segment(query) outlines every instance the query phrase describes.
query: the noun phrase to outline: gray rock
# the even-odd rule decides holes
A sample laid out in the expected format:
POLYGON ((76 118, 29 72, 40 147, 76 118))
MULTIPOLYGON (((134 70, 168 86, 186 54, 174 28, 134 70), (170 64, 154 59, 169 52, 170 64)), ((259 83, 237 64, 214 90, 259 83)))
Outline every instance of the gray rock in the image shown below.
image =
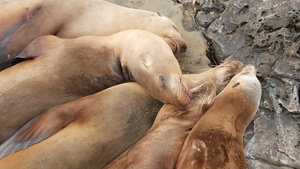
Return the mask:
POLYGON ((261 160, 268 164, 278 166, 283 166, 296 168, 300 168, 300 163, 298 159, 300 159, 300 150, 299 139, 300 139, 298 122, 286 111, 279 114, 273 114, 275 113, 263 108, 259 112, 259 114, 254 121, 254 133, 253 137, 249 140, 244 139, 244 143, 245 153, 247 160, 248 168, 264 168, 263 166, 257 167, 261 160), (253 160, 258 162, 254 164, 253 160), (255 166, 250 166, 253 164, 255 166))
POLYGON ((273 67, 273 69, 272 67, 274 73, 279 76, 288 78, 293 79, 300 81, 300 58, 290 57, 284 57, 286 58, 281 58, 277 60, 277 61, 273 67))
POLYGON ((195 17, 200 26, 206 27, 206 36, 211 40, 216 58, 219 62, 225 61, 236 60, 242 61, 245 64, 253 64, 257 69, 257 73, 262 85, 262 97, 259 109, 255 116, 253 121, 248 127, 244 136, 244 145, 248 168, 279 168, 276 166, 296 168, 300 168, 300 105, 300 30, 300 0, 262 0, 252 1, 244 0, 212 1, 198 0, 195 5, 198 12, 195 17), (224 5, 224 11, 213 10, 214 3, 218 3, 224 5))
POLYGON ((288 167, 280 166, 280 167, 270 164, 260 161, 257 160, 247 159, 247 163, 248 169, 294 169, 290 167, 288 167))

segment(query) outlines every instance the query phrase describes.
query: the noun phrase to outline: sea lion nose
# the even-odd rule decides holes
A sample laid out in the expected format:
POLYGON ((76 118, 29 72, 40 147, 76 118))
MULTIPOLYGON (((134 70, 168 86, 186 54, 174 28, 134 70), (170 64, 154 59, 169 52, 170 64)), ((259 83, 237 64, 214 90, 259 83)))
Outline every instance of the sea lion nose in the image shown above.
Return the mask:
POLYGON ((182 51, 185 52, 187 51, 187 46, 183 47, 182 46, 182 51))

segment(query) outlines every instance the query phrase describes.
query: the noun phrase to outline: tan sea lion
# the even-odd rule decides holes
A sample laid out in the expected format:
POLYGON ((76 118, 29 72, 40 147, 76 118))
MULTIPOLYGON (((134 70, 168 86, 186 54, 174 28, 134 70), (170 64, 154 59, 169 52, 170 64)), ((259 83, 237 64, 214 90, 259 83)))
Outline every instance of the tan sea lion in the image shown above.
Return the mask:
POLYGON ((25 129, 29 125, 31 133, 26 133, 30 135, 21 136, 16 140, 29 140, 28 142, 15 144, 13 146, 2 144, 0 156, 3 157, 4 151, 11 147, 10 151, 17 150, 20 146, 24 146, 53 134, 54 135, 37 144, 31 146, 12 155, 7 156, 0 160, 0 169, 35 168, 51 169, 58 168, 70 168, 74 169, 91 168, 102 168, 112 160, 127 149, 141 138, 146 131, 151 127, 156 115, 162 105, 152 97, 138 84, 130 82, 114 86, 96 94, 84 97, 53 108, 40 115, 22 128, 25 129), (66 124, 67 126, 61 130, 66 124))
POLYGON ((261 86, 256 76, 256 69, 252 66, 248 65, 242 69, 242 71, 233 77, 227 86, 216 98, 213 104, 195 125, 186 139, 177 162, 176 168, 181 169, 225 168, 236 169, 246 168, 246 163, 243 148, 243 135, 246 128, 249 124, 258 108, 260 102, 261 92, 261 86))
POLYGON ((105 37, 99 37, 89 36, 72 39, 63 39, 50 35, 44 36, 39 38, 34 41, 19 55, 36 59, 26 61, 4 70, 0 72, 0 77, 1 81, 0 86, 0 142, 2 142, 10 136, 27 122, 41 113, 57 105, 95 93, 114 85, 130 81, 135 81, 142 85, 150 94, 150 95, 164 103, 169 103, 183 108, 189 104, 189 89, 181 79, 182 77, 179 65, 171 50, 165 41, 160 37, 150 32, 142 30, 127 30, 105 37))
POLYGON ((146 168, 153 169, 172 169, 174 168, 179 154, 185 139, 191 129, 199 119, 211 105, 213 102, 216 94, 216 90, 214 84, 209 82, 191 90, 192 96, 192 102, 186 110, 182 111, 170 104, 166 104, 160 109, 152 127, 151 128, 142 139, 105 167, 105 169, 125 169, 129 168, 134 169, 146 168))
POLYGON ((42 35, 55 35, 62 38, 74 38, 88 35, 107 36, 124 30, 133 29, 141 29, 150 31, 164 38, 171 48, 174 53, 180 53, 186 51, 187 46, 185 42, 181 37, 177 28, 173 22, 160 14, 148 11, 128 8, 104 1, 100 0, 71 0, 67 1, 49 0, 13 0, 0 3, 0 11, 1 15, 0 22, 0 51, 0 70, 7 68, 12 60, 32 41, 36 38, 42 35))
MULTIPOLYGON (((123 94, 119 88, 115 90, 114 95, 104 94, 99 94, 82 98, 79 100, 64 104, 53 108, 44 113, 30 122, 20 130, 12 137, 0 146, 0 159, 8 154, 12 154, 21 149, 24 149, 31 145, 40 141, 58 132, 57 134, 64 130, 60 129, 67 125, 68 126, 83 121, 86 117, 91 115, 96 116, 101 116, 99 115, 94 115, 102 112, 107 105, 104 103, 98 103, 103 101, 97 97, 107 97, 110 102, 114 102, 114 97, 119 97, 116 100, 127 98, 127 94, 123 94), (77 110, 83 111, 79 113, 77 110), (86 116, 85 112, 89 112, 86 116)), ((213 69, 200 74, 198 76, 187 76, 185 80, 187 80, 189 85, 193 86, 197 83, 201 84, 205 81, 200 79, 202 78, 208 81, 208 79, 220 88, 224 88, 228 78, 232 77, 237 72, 240 70, 242 64, 237 61, 232 61, 223 64, 213 69), (190 81, 189 77, 193 77, 194 79, 190 81)), ((145 133, 149 129, 152 124, 154 119, 153 116, 148 116, 148 110, 153 107, 153 111, 158 109, 155 107, 160 107, 160 103, 153 99, 135 96, 132 96, 140 102, 144 100, 147 102, 146 107, 141 106, 138 112, 128 108, 123 108, 127 115, 131 113, 131 116, 144 116, 143 113, 146 113, 148 120, 146 123, 138 124, 139 128, 143 128, 145 133), (134 114, 138 113, 138 115, 134 114)), ((110 134, 114 134, 113 130, 124 131, 136 131, 137 127, 135 125, 118 123, 114 128, 110 134)), ((127 148, 136 142, 142 131, 140 133, 127 135, 131 141, 126 141, 127 148), (137 138, 135 140, 131 137, 137 138)), ((125 99, 124 104, 132 105, 136 105, 135 100, 129 97, 129 101, 125 99)), ((125 147, 120 147, 120 151, 116 151, 115 157, 125 150, 125 147)), ((90 126, 89 122, 85 122, 81 124, 87 127, 90 126)), ((106 126, 105 130, 109 130, 105 124, 98 129, 102 131, 101 127, 106 126)), ((113 156, 108 156, 112 158, 105 161, 109 162, 113 159, 113 156)), ((6 157, 8 158, 15 158, 15 155, 6 157)), ((136 84, 132 87, 128 87, 132 90, 136 84)), ((106 142, 110 142, 111 136, 106 142)), ((110 149, 103 153, 110 152, 110 149)), ((114 104, 118 105, 118 100, 114 104)), ((113 119, 116 115, 111 115, 113 119)), ((107 118, 104 115, 103 118, 107 118)), ((114 143, 112 147, 115 147, 114 143)), ((65 152, 68 148, 67 146, 65 152)))

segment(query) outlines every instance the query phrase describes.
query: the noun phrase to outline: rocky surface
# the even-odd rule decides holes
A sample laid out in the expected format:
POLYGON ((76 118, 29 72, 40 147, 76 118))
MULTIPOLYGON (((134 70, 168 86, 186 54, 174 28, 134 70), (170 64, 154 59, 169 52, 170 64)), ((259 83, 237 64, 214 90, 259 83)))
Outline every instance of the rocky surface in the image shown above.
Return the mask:
POLYGON ((231 60, 239 60, 246 64, 253 64, 257 69, 257 73, 262 85, 263 91, 260 107, 253 120, 245 132, 244 141, 245 154, 247 159, 247 164, 249 169, 255 169, 300 168, 300 61, 300 0, 256 0, 254 1, 242 0, 152 0, 108 0, 110 1, 128 7, 148 10, 158 12, 172 20, 178 27, 183 37, 187 42, 189 51, 185 54, 177 57, 184 73, 199 73, 209 68, 209 58, 213 64, 231 60), (202 30, 207 38, 207 42, 202 35, 202 30))
POLYGON ((239 60, 246 64, 252 64, 257 68, 259 80, 261 80, 263 91, 260 107, 255 117, 245 133, 244 141, 244 145, 248 168, 300 168, 300 101, 299 103, 300 87, 300 0, 258 0, 254 1, 242 0, 199 0, 195 1, 185 1, 185 3, 193 4, 196 9, 195 20, 198 26, 204 27, 206 36, 211 40, 215 55, 215 60, 220 61, 239 60))

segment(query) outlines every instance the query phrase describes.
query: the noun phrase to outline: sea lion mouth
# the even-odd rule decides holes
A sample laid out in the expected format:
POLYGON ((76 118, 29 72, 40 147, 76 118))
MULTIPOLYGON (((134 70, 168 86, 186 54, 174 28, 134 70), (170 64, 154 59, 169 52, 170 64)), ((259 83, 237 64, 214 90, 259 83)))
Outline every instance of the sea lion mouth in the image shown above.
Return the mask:
MULTIPOLYGON (((177 54, 178 53, 183 53, 187 51, 187 47, 185 43, 186 42, 181 42, 184 44, 181 45, 175 40, 173 38, 169 37, 173 42, 175 45, 175 51, 172 51, 177 54)), ((179 37, 178 39, 180 39, 179 37)))
POLYGON ((179 37, 179 40, 175 40, 176 38, 175 39, 169 36, 164 36, 165 41, 168 42, 169 45, 174 54, 182 53, 187 51, 187 48, 185 42, 181 42, 184 44, 182 45, 181 45, 177 42, 181 39, 179 37))
POLYGON ((171 39, 175 44, 175 48, 176 46, 175 51, 174 53, 178 53, 179 52, 178 49, 179 51, 179 46, 177 42, 171 38, 171 39))

